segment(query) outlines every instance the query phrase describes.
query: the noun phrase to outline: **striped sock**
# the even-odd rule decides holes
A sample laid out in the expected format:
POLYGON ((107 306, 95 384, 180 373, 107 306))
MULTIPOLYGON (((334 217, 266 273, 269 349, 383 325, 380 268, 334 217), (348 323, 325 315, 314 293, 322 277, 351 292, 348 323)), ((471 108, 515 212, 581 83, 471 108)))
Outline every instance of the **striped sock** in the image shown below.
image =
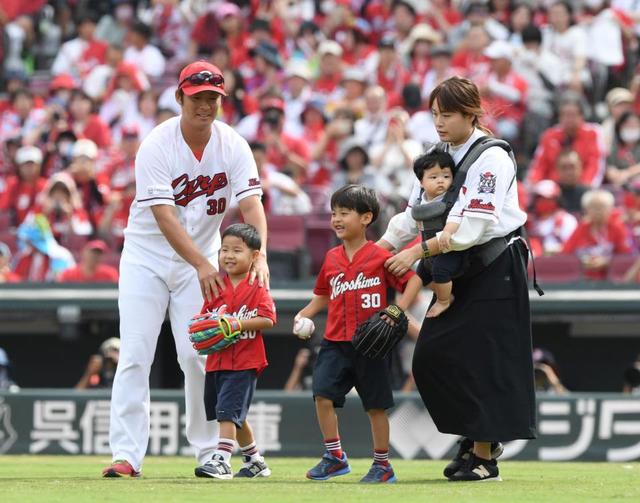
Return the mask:
POLYGON ((257 447, 255 441, 250 444, 240 448, 245 462, 250 462, 259 460, 261 456, 257 447))
POLYGON ((338 437, 333 439, 325 439, 324 441, 326 450, 333 456, 337 458, 341 459, 343 455, 340 438, 338 437))
POLYGON ((374 464, 378 464, 386 466, 389 465, 389 450, 375 449, 374 450, 374 464))
POLYGON ((230 464, 231 455, 234 447, 234 440, 232 439, 219 438, 219 442, 217 447, 215 451, 214 450, 214 455, 218 455, 222 457, 226 464, 230 464))

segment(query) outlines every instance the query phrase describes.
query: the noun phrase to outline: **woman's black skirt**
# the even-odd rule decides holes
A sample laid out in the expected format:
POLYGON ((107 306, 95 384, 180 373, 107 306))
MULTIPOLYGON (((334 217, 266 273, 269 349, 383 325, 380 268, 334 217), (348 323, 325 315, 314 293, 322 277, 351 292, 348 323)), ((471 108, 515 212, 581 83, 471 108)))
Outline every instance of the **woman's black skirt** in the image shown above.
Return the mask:
POLYGON ((449 309, 436 318, 425 319, 416 346, 413 361, 413 372, 418 390, 435 424, 441 432, 465 436, 476 441, 504 441, 535 438, 535 401, 532 356, 530 313, 526 268, 528 255, 525 244, 517 240, 486 268, 474 275, 470 273, 453 281, 453 294, 455 298, 449 309))

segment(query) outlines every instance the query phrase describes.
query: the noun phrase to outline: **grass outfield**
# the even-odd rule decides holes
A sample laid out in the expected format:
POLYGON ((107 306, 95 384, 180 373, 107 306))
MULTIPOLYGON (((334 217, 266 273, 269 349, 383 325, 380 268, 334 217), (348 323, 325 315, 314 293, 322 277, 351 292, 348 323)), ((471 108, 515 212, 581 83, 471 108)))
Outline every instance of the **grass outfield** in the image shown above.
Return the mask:
MULTIPOLYGON (((385 486, 371 486, 358 484, 359 479, 368 469, 371 460, 351 460, 352 473, 326 482, 306 481, 303 473, 318 460, 306 458, 267 458, 273 474, 269 479, 220 481, 197 479, 193 476, 194 462, 188 458, 148 457, 145 462, 144 475, 141 479, 100 479, 100 469, 110 461, 104 456, 0 456, 0 498, 2 502, 140 502, 208 501, 272 503, 295 502, 426 502, 464 501, 479 502, 523 502, 527 501, 566 502, 601 501, 626 499, 640 501, 640 464, 594 463, 555 463, 506 461, 500 464, 503 482, 473 484, 448 482, 441 477, 443 461, 416 461, 394 460, 394 468, 399 479, 397 484, 385 486)), ((235 469, 239 466, 237 458, 233 462, 235 469)))

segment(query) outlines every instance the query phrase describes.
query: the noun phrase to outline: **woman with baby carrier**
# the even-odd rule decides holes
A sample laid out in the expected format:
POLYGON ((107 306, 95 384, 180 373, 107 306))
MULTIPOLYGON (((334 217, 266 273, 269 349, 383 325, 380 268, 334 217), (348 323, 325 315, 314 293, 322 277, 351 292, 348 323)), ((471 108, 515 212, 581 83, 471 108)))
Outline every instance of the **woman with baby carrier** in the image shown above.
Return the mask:
POLYGON ((438 315, 424 320, 416 346, 413 361, 413 375, 422 399, 439 431, 461 436, 457 455, 443 472, 450 481, 478 481, 501 480, 496 459, 502 452, 502 441, 535 438, 535 402, 532 360, 530 312, 527 279, 528 248, 520 233, 528 215, 519 208, 516 181, 516 166, 509 144, 494 138, 479 123, 482 112, 478 87, 467 79, 453 77, 444 81, 431 92, 429 104, 441 143, 436 147, 449 152, 456 164, 456 174, 452 186, 439 204, 424 204, 420 185, 416 180, 407 210, 393 218, 379 244, 391 250, 401 250, 387 261, 386 267, 397 276, 403 274, 420 259, 419 273, 430 268, 431 257, 450 252, 465 252, 461 270, 451 278, 453 284, 449 306, 438 315), (422 230, 422 242, 402 250, 419 232, 418 227, 422 230), (441 231, 445 224, 454 224, 455 232, 449 235, 441 231))

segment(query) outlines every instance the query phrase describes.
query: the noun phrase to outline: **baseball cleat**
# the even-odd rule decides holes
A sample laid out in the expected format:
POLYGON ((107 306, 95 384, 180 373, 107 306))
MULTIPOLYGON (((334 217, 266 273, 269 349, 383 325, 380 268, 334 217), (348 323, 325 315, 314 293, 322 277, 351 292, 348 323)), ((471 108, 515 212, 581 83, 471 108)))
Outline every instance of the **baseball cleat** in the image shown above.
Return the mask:
POLYGON ((103 469, 102 476, 106 478, 114 478, 130 476, 131 477, 141 477, 141 471, 136 471, 128 461, 124 460, 114 460, 111 465, 103 469))
POLYGON ((242 469, 237 472, 234 477, 237 478, 249 478, 268 477, 271 475, 271 471, 266 464, 263 459, 261 460, 253 461, 245 464, 242 469))
POLYGON ((333 456, 328 452, 325 452, 319 463, 307 472, 306 477, 313 480, 326 480, 330 478, 350 473, 351 470, 345 453, 344 452, 342 458, 337 458, 333 456))
POLYGON ((449 478, 449 481, 454 482, 464 482, 462 481, 473 482, 502 481, 499 472, 496 459, 486 460, 478 457, 473 454, 471 454, 468 460, 461 468, 449 478))
POLYGON ((230 465, 224 461, 224 459, 219 455, 214 455, 211 460, 207 461, 204 465, 195 468, 195 477, 205 477, 223 480, 229 480, 233 478, 233 473, 230 465))
MULTIPOLYGON (((464 464, 469 458, 473 450, 473 441, 463 436, 458 442, 459 446, 458 452, 451 462, 446 466, 443 473, 445 477, 449 478, 459 470, 461 469, 464 464)), ((500 457, 504 450, 502 442, 493 442, 491 445, 491 455, 494 460, 500 457)))
POLYGON ((362 483, 394 483, 397 481, 391 464, 384 465, 377 463, 373 463, 368 472, 360 481, 362 483))

